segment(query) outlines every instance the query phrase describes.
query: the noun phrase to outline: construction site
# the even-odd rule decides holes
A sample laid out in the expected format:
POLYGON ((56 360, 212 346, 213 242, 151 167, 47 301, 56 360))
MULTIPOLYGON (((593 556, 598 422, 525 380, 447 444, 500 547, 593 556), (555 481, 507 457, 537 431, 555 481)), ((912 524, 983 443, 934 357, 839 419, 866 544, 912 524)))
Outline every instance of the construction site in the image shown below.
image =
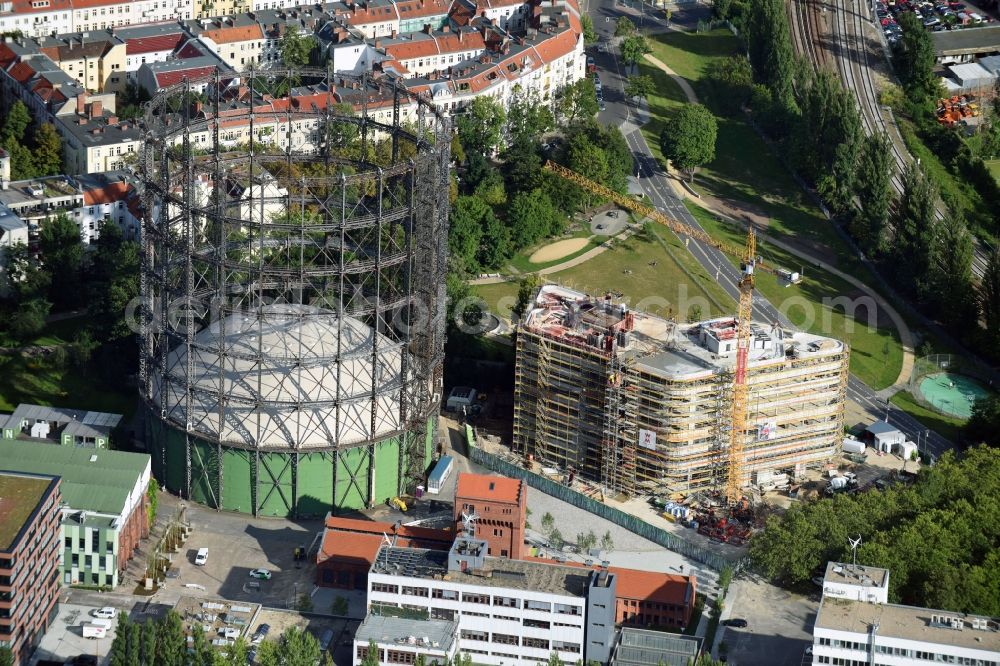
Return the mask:
POLYGON ((848 373, 849 349, 838 340, 750 321, 742 382, 733 381, 739 371, 740 322, 733 316, 692 323, 678 323, 633 310, 609 296, 595 297, 556 285, 541 286, 518 326, 515 390, 514 449, 529 461, 566 470, 571 484, 576 476, 596 482, 605 494, 617 498, 684 495, 697 491, 724 493, 730 505, 745 504, 743 493, 751 486, 765 489, 794 482, 810 467, 818 467, 839 453, 848 373), (735 389, 745 388, 745 411, 734 409, 735 389))

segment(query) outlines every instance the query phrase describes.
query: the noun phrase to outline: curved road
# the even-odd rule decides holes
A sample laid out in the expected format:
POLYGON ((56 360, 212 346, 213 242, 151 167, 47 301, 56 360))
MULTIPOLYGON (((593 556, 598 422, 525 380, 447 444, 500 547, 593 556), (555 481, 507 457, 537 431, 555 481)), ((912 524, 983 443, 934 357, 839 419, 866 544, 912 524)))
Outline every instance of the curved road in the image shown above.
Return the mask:
MULTIPOLYGON (((644 122, 642 111, 636 111, 625 102, 622 92, 625 77, 623 67, 613 52, 603 52, 594 47, 587 50, 595 56, 602 80, 607 109, 599 115, 602 124, 620 126, 636 162, 636 170, 640 184, 654 206, 690 227, 700 229, 698 223, 672 189, 669 180, 638 127, 644 122)), ((951 442, 925 426, 883 398, 879 394, 852 375, 848 380, 847 397, 860 406, 873 420, 886 418, 915 442, 919 442, 921 449, 939 455, 952 447, 951 442)), ((688 249, 709 273, 718 272, 720 285, 737 301, 739 273, 726 256, 715 248, 691 239, 687 244, 688 249)), ((613 34, 616 17, 623 16, 636 17, 637 9, 624 7, 614 0, 591 0, 583 4, 584 9, 591 17, 601 42, 609 42, 613 34)), ((789 328, 795 328, 783 313, 760 294, 754 294, 754 318, 765 322, 776 321, 789 328)), ((669 29, 661 21, 646 14, 644 22, 647 27, 669 29)))

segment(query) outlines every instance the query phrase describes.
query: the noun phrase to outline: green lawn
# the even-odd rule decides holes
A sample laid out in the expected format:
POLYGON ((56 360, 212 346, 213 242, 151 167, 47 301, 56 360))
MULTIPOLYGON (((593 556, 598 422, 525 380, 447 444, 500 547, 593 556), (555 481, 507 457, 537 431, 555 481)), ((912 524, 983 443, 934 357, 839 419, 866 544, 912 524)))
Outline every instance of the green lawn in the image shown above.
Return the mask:
POLYGON ((991 173, 996 180, 1000 183, 1000 159, 996 160, 989 160, 985 162, 991 173))
MULTIPOLYGON (((723 201, 741 201, 757 214, 769 218, 768 232, 780 236, 840 268, 857 265, 857 260, 810 197, 806 194, 757 133, 742 119, 719 117, 716 159, 697 173, 694 187, 723 201)), ((724 58, 736 52, 739 43, 727 30, 717 30, 700 34, 666 33, 649 37, 653 54, 689 81, 698 93, 706 89, 702 79, 712 61, 724 58)), ((651 64, 642 63, 641 72, 654 77, 658 93, 649 99, 652 122, 643 127, 644 137, 659 158, 659 137, 664 121, 685 99, 677 84, 651 64)))
POLYGON ((892 403, 915 418, 919 422, 955 443, 961 442, 962 437, 962 428, 964 421, 938 413, 918 403, 909 392, 898 392, 890 399, 892 403))
MULTIPOLYGON (((850 371, 872 388, 881 389, 894 383, 902 366, 902 348, 898 333, 886 316, 869 326, 867 310, 862 308, 856 312, 859 322, 846 314, 843 307, 830 300, 845 297, 850 301, 864 294, 846 282, 826 272, 811 266, 803 267, 796 257, 769 245, 758 244, 758 254, 763 256, 766 264, 802 270, 805 277, 800 284, 788 286, 780 285, 775 275, 759 272, 756 283, 757 290, 788 317, 797 327, 810 332, 846 341, 851 347, 850 371)), ((743 228, 724 222, 698 206, 688 203, 688 208, 710 235, 735 243, 742 243, 745 237, 743 228)), ((739 260, 731 258, 734 264, 739 260)))
POLYGON ((690 306, 698 305, 702 317, 730 312, 735 308, 731 299, 706 271, 700 266, 670 231, 650 223, 644 231, 623 241, 617 241, 611 249, 580 265, 546 276, 548 279, 591 294, 602 294, 609 290, 621 291, 632 307, 669 317, 678 315, 678 309, 688 306, 679 316, 686 318, 690 313, 690 306), (682 265, 694 276, 694 282, 683 272, 682 265), (720 307, 713 303, 713 298, 725 307, 720 307), (670 248, 669 253, 661 243, 670 248))
POLYGON ((73 342, 77 334, 85 326, 87 314, 46 324, 43 330, 34 338, 24 343, 9 338, 4 334, 0 334, 0 346, 8 347, 35 346, 56 346, 73 342))
POLYGON ((515 305, 519 287, 517 281, 510 281, 501 283, 482 285, 475 285, 471 286, 472 291, 486 302, 487 309, 504 318, 510 319, 510 309, 515 305))
POLYGON ((109 387, 72 367, 56 368, 36 359, 26 359, 19 356, 0 356, 0 412, 11 412, 19 403, 27 403, 101 411, 123 414, 129 421, 137 405, 137 396, 134 390, 124 386, 109 387))

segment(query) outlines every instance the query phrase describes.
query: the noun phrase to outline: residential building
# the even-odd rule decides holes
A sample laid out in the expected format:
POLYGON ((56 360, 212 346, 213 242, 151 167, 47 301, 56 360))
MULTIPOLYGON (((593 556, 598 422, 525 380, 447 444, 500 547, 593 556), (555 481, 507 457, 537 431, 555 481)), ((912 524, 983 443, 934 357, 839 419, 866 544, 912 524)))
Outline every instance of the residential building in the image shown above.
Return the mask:
POLYGON ((422 527, 338 517, 327 515, 322 540, 316 559, 316 585, 327 587, 367 590, 369 573, 379 550, 387 541, 399 547, 411 547, 448 551, 454 541, 455 533, 452 529, 434 529, 422 527))
MULTIPOLYGON (((632 310, 608 297, 598 298, 553 285, 542 286, 519 325, 515 388, 514 449, 596 480, 611 492, 635 495, 647 492, 681 492, 712 487, 725 477, 731 411, 730 392, 736 356, 736 321, 730 316, 693 323, 679 323, 632 310)), ((843 431, 843 412, 848 374, 848 347, 842 341, 753 322, 749 360, 749 429, 745 438, 747 486, 756 472, 788 470, 795 474, 836 455, 843 431)))
POLYGON ((260 63, 264 47, 265 37, 261 25, 253 15, 243 13, 232 15, 224 15, 211 19, 197 19, 186 22, 187 32, 198 39, 227 65, 237 70, 243 70, 260 63))
POLYGON ((0 33, 8 34, 18 32, 29 37, 37 37, 55 33, 73 32, 71 0, 0 0, 0 33))
MULTIPOLYGON (((565 663, 608 661, 615 636, 614 616, 615 574, 556 564, 487 557, 487 542, 460 535, 449 552, 422 549, 381 546, 369 574, 368 603, 372 615, 400 615, 458 623, 460 653, 469 654, 476 663, 495 665, 528 662, 547 662, 553 652, 565 663)), ((356 650, 355 665, 360 661, 356 650)))
POLYGON ((63 139, 64 167, 68 174, 82 174, 120 170, 125 166, 130 156, 137 152, 144 137, 136 122, 120 120, 112 110, 105 109, 101 100, 91 99, 84 93, 76 98, 76 113, 56 116, 55 127, 63 139))
POLYGON ((147 493, 151 472, 149 455, 109 450, 59 446, 44 443, 4 440, 0 442, 0 456, 6 468, 17 472, 57 476, 62 478, 60 489, 62 496, 59 571, 63 584, 83 584, 114 588, 121 580, 121 576, 139 541, 149 534, 147 493))
POLYGON ((457 480, 454 505, 456 529, 461 529, 464 516, 475 515, 475 537, 488 542, 487 556, 524 560, 527 554, 524 542, 527 505, 527 484, 521 480, 495 476, 461 473, 457 480))
POLYGON ((56 443, 60 445, 94 449, 109 449, 112 431, 121 423, 122 415, 116 414, 59 408, 28 404, 20 404, 11 415, 0 414, 0 437, 5 440, 32 440, 56 443))
POLYGON ((0 644, 11 648, 14 665, 26 663, 53 619, 58 598, 59 579, 58 566, 61 543, 59 531, 60 509, 60 480, 53 476, 28 474, 0 470, 0 644))
POLYGON ((353 664, 358 666, 366 660, 372 641, 379 652, 379 663, 388 666, 417 663, 418 656, 422 656, 427 666, 440 666, 455 663, 458 652, 458 623, 454 621, 438 620, 417 620, 401 617, 368 615, 356 631, 353 642, 353 664))
POLYGON ((122 28, 115 31, 116 36, 126 43, 126 57, 125 70, 128 83, 137 84, 137 72, 142 65, 147 63, 164 62, 178 50, 189 37, 180 24, 171 22, 122 28))
POLYGON ((824 578, 823 593, 813 628, 812 664, 893 666, 906 664, 939 663, 989 665, 1000 663, 1000 624, 994 618, 887 603, 889 571, 881 568, 830 562, 824 578))
POLYGON ((126 44, 109 30, 102 31, 70 33, 66 35, 42 37, 37 40, 38 50, 60 66, 62 70, 75 79, 89 92, 121 92, 125 90, 126 82, 126 44))

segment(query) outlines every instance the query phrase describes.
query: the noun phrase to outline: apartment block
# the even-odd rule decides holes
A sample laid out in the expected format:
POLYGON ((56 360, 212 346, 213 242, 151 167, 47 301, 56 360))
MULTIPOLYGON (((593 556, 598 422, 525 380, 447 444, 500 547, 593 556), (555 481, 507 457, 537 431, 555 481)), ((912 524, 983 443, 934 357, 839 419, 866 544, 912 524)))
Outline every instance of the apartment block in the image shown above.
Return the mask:
MULTIPOLYGON (((611 492, 632 495, 654 492, 683 492, 712 487, 725 480, 731 413, 730 395, 736 358, 736 321, 732 316, 694 323, 679 323, 633 310, 609 296, 595 297, 551 284, 542 287, 519 325, 516 359, 514 449, 596 480, 611 492)), ((838 340, 753 322, 748 374, 748 430, 744 433, 746 457, 744 486, 759 472, 781 470, 802 471, 804 466, 823 462, 836 454, 842 432, 849 357, 848 345, 838 340)))
POLYGON ((889 570, 876 567, 830 562, 823 580, 823 592, 814 626, 811 665, 845 665, 900 666, 904 664, 943 663, 988 666, 1000 663, 1000 623, 994 618, 888 603, 889 570))
POLYGON ((60 538, 60 480, 52 476, 0 471, 0 644, 9 647, 13 653, 13 664, 25 664, 52 620, 58 599, 60 538))

